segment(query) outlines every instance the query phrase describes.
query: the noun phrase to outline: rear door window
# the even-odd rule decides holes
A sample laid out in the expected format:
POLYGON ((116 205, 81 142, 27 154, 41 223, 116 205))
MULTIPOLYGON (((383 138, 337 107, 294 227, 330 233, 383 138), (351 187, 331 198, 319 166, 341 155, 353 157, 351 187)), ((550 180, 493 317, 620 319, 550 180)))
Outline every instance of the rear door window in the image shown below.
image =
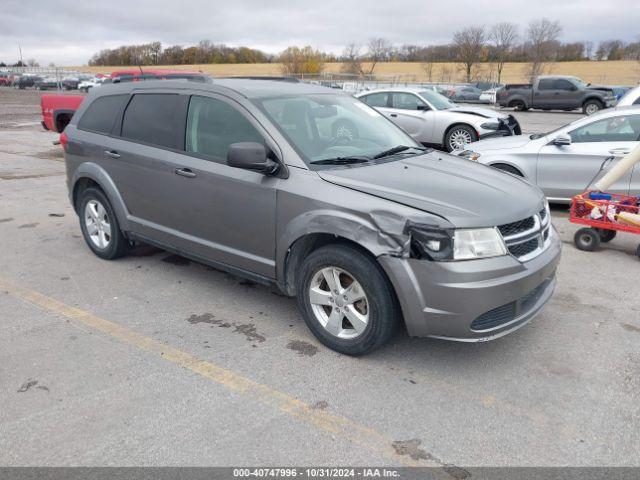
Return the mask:
POLYGON ((184 97, 177 94, 145 94, 135 94, 124 112, 121 136, 126 139, 156 146, 174 149, 182 149, 183 145, 184 119, 184 97))
POLYGON ((387 107, 388 103, 388 93, 372 93, 361 98, 364 102, 373 107, 387 107))
POLYGON ((553 79, 541 79, 540 81, 539 79, 538 89, 541 90, 551 90, 555 89, 555 80, 553 79))
POLYGON ((125 102, 129 96, 125 94, 123 95, 113 95, 100 97, 91 103, 80 119, 78 125, 78 129, 104 134, 110 134, 116 118, 125 102))

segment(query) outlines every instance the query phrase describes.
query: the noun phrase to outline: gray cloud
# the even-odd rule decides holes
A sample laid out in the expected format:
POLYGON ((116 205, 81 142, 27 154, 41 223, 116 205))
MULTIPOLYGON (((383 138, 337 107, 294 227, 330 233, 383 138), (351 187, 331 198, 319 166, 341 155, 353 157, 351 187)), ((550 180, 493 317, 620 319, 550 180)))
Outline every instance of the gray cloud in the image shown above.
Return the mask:
POLYGON ((428 44, 449 42, 455 29, 469 25, 511 21, 524 27, 530 20, 544 16, 561 22, 563 29, 562 39, 566 41, 598 41, 615 38, 631 41, 639 38, 639 9, 636 0, 617 0, 612 16, 611 3, 603 0, 559 1, 555 0, 491 2, 465 0, 441 1, 396 0, 392 2, 375 2, 335 0, 314 1, 310 0, 286 1, 240 0, 223 2, 219 0, 111 0, 105 1, 83 0, 3 0, 0 13, 0 60, 13 63, 18 57, 18 42, 22 47, 24 59, 35 58, 42 64, 78 65, 86 63, 91 55, 101 49, 158 40, 166 46, 175 44, 188 45, 203 39, 231 45, 244 45, 275 53, 292 44, 306 44, 339 53, 344 45, 353 41, 364 43, 369 37, 382 36, 396 44, 409 43, 428 44))

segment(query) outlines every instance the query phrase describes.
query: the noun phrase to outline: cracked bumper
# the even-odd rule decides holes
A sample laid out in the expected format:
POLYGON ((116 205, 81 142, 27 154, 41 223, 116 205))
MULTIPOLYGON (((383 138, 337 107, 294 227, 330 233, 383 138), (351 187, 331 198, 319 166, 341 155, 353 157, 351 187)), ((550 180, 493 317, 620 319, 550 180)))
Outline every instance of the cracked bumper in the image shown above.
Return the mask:
POLYGON ((524 263, 511 256, 459 262, 439 262, 383 256, 379 260, 395 288, 403 313, 408 332, 413 336, 424 336, 469 342, 486 341, 505 335, 523 326, 537 315, 552 296, 555 286, 555 272, 560 259, 561 245, 557 234, 554 230, 549 245, 540 255, 524 263), (473 322, 479 317, 506 310, 512 314, 496 317, 504 320, 494 325, 472 326, 473 322))

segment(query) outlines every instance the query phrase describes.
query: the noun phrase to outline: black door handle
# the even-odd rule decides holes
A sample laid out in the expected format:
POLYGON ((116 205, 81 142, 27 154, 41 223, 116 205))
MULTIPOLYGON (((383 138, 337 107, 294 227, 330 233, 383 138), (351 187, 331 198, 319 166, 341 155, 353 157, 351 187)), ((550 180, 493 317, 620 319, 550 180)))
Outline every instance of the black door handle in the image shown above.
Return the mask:
POLYGON ((120 155, 117 151, 113 150, 108 150, 103 153, 107 156, 116 159, 120 158, 120 155))
POLYGON ((179 168, 181 169, 176 169, 175 172, 178 175, 183 176, 189 178, 193 178, 197 176, 198 175, 191 170, 192 169, 186 168, 179 168))
POLYGON ((394 118, 398 116, 397 114, 393 114, 394 113, 390 114, 391 117, 395 117, 394 118))

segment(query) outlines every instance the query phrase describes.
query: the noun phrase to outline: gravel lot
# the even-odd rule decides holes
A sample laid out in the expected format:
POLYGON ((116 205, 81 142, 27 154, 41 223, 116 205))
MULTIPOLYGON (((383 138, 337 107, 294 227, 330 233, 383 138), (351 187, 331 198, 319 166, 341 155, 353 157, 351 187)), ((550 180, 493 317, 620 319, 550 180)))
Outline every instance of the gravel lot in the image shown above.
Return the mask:
MULTIPOLYGON (((640 466, 640 263, 634 254, 639 238, 623 234, 596 254, 577 251, 571 240, 576 227, 568 222, 566 208, 555 208, 552 217, 565 245, 556 294, 541 316, 518 332, 490 343, 464 344, 409 338, 402 332, 387 347, 364 358, 348 358, 321 347, 307 330, 292 299, 284 298, 263 287, 153 248, 140 248, 132 256, 113 262, 102 261, 89 252, 81 237, 77 219, 68 202, 61 149, 51 144, 57 136, 38 127, 38 93, 0 89, 0 364, 0 465, 400 465, 640 466)), ((547 130, 578 117, 577 113, 518 113, 526 132, 547 130)))

